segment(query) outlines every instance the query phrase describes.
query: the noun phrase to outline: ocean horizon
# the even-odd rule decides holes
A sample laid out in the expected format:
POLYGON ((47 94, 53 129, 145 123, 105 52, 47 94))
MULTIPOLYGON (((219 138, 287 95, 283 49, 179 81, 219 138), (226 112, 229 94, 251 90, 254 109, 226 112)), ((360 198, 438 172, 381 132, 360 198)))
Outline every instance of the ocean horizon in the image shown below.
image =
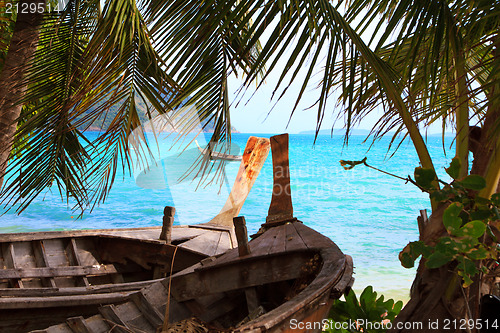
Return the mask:
MULTIPOLYGON (((357 293, 370 284, 380 294, 405 301, 409 299, 409 292, 415 273, 415 269, 405 269, 399 263, 398 254, 407 243, 418 239, 417 217, 421 209, 427 209, 430 215, 430 205, 427 195, 411 184, 361 165, 351 170, 344 170, 338 160, 360 160, 367 156, 367 164, 402 177, 413 175, 413 171, 419 164, 415 150, 410 142, 404 141, 396 152, 388 150, 391 138, 383 138, 371 145, 371 141, 364 142, 366 135, 353 135, 345 147, 343 135, 319 135, 314 144, 314 134, 290 134, 290 162, 292 201, 294 208, 294 216, 304 223, 332 239, 344 253, 353 257, 355 282, 353 288, 357 293)), ((106 202, 78 218, 79 213, 72 210, 73 204, 61 200, 57 189, 49 190, 37 198, 20 216, 12 209, 0 215, 0 233, 79 229, 124 228, 161 226, 164 205, 175 206, 177 211, 175 224, 192 224, 206 222, 218 213, 226 199, 236 175, 240 162, 227 163, 224 175, 225 183, 201 187, 197 181, 173 185, 164 175, 166 170, 179 167, 169 164, 171 154, 161 146, 168 144, 160 139, 158 150, 159 154, 157 163, 150 172, 142 174, 140 169, 131 173, 119 174, 106 202), (163 178, 163 183, 159 182, 154 177, 163 178)), ((271 152, 240 213, 246 220, 249 235, 255 233, 265 221, 272 194, 272 163, 271 152)), ((453 156, 452 138, 446 138, 444 146, 439 136, 431 136, 426 139, 439 176, 444 180, 449 180, 444 170, 453 156)), ((249 136, 269 137, 274 134, 234 133, 232 139, 233 146, 231 153, 241 153, 249 136)), ((87 132, 87 136, 91 139, 96 136, 97 132, 87 132)), ((200 136, 200 146, 204 143, 200 136)))

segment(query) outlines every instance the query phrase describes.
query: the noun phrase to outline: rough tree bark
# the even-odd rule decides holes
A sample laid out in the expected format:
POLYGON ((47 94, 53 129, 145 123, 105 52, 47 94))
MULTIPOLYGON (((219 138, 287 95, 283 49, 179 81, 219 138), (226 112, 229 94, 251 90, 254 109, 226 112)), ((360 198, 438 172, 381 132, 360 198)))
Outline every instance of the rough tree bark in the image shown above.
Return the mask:
MULTIPOLYGON (((425 260, 421 259, 411 291, 411 298, 396 319, 390 332, 437 332, 441 331, 452 332, 478 332, 475 328, 469 330, 460 328, 460 319, 479 318, 479 305, 481 296, 488 293, 498 294, 498 278, 491 276, 477 275, 475 281, 468 289, 462 288, 462 279, 453 271, 458 263, 452 262, 437 269, 430 269, 425 266, 425 260), (408 325, 409 328, 397 329, 398 323, 408 325), (443 329, 447 319, 450 324, 448 330, 443 329), (422 327, 409 327, 415 323, 422 323, 422 327), (457 327, 452 323, 456 319, 457 327), (432 325, 437 322, 438 327, 432 325)), ((471 173, 478 174, 484 176, 490 158, 495 152, 494 147, 500 135, 493 128, 498 125, 500 117, 500 109, 498 103, 491 103, 484 121, 484 127, 479 131, 475 128, 471 147, 474 157, 471 173)), ((435 244, 436 240, 448 234, 441 219, 446 206, 443 205, 433 212, 429 220, 424 226, 419 239, 428 244, 435 244)), ((493 99, 494 89, 492 89, 489 97, 493 99)), ((500 268, 496 268, 496 274, 500 273, 500 268)), ((496 229, 498 238, 500 234, 496 229)))
POLYGON ((21 104, 17 103, 25 93, 27 86, 24 81, 24 77, 28 67, 27 65, 32 57, 36 49, 39 36, 39 26, 43 17, 43 12, 37 10, 33 13, 29 10, 21 11, 22 7, 30 9, 30 4, 34 4, 38 10, 39 4, 43 4, 43 8, 45 8, 46 0, 20 0, 18 5, 19 11, 15 25, 4 67, 0 75, 0 189, 3 184, 4 176, 12 146, 14 135, 16 131, 17 123, 22 108, 21 104))

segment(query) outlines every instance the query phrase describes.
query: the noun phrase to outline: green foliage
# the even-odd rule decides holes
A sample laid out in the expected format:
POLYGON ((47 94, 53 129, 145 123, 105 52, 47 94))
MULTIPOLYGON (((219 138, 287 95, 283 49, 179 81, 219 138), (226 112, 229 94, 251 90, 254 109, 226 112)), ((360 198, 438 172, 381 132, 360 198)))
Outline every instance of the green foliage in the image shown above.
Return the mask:
POLYGON ((457 179, 459 176, 461 168, 461 164, 459 159, 456 157, 454 158, 453 158, 448 169, 447 167, 445 170, 453 179, 457 179))
POLYGON ((456 181, 456 185, 457 184, 464 187, 464 188, 473 190, 478 191, 486 187, 486 182, 484 178, 478 175, 470 175, 466 177, 461 181, 456 181))
POLYGON ((432 169, 428 169, 420 167, 416 167, 414 172, 415 182, 422 188, 427 190, 435 188, 432 184, 436 179, 437 177, 435 171, 432 169))
POLYGON ((385 300, 383 295, 377 298, 377 293, 373 291, 372 286, 367 286, 358 298, 352 289, 345 297, 345 302, 339 299, 335 300, 329 314, 329 323, 324 332, 340 333, 351 332, 377 333, 386 332, 387 322, 392 322, 401 310, 403 305, 402 301, 395 301, 392 299, 385 300))
POLYGON ((446 228, 450 234, 454 234, 456 230, 458 230, 462 224, 462 220, 459 216, 463 209, 463 205, 460 203, 453 203, 444 211, 443 218, 443 223, 446 228))
POLYGON ((433 181, 438 181, 437 176, 428 170, 420 168, 415 168, 415 180, 418 185, 429 192, 432 198, 444 205, 448 205, 443 213, 442 220, 448 236, 442 237, 436 240, 434 245, 425 244, 421 241, 411 242, 401 251, 399 258, 402 265, 407 268, 413 267, 416 259, 421 256, 425 259, 425 263, 428 268, 438 268, 454 260, 458 263, 456 270, 458 275, 462 277, 464 288, 473 283, 472 279, 479 271, 476 261, 497 257, 497 250, 484 243, 482 239, 485 234, 495 237, 488 224, 489 221, 498 220, 499 213, 500 195, 495 195, 489 200, 477 196, 473 191, 478 191, 485 187, 485 180, 477 175, 470 175, 461 180, 456 179, 460 173, 460 162, 455 157, 446 172, 455 179, 450 184, 446 184, 440 191, 429 185, 433 181))

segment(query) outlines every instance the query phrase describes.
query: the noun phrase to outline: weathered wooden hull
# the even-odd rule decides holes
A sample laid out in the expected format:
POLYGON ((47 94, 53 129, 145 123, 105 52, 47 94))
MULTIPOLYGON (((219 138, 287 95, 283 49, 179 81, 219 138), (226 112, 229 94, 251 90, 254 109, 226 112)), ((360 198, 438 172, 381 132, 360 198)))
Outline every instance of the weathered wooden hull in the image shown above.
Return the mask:
POLYGON ((192 250, 179 248, 159 241, 134 239, 109 235, 96 236, 94 231, 85 232, 61 231, 62 232, 14 234, 0 235, 0 281, 0 332, 23 332, 56 323, 70 316, 96 314, 100 305, 122 301, 130 294, 163 278, 172 271, 179 271, 198 262, 208 255, 192 250), (177 259, 172 263, 174 251, 177 259))
POLYGON ((321 332, 321 322, 327 314, 332 301, 346 291, 352 285, 352 259, 344 255, 332 241, 297 221, 272 228, 249 243, 250 254, 240 257, 237 249, 230 250, 216 259, 210 258, 172 276, 128 296, 126 301, 99 307, 100 314, 86 319, 82 316, 68 319, 65 323, 47 328, 40 332, 105 332, 114 327, 119 327, 128 332, 156 332, 163 322, 169 298, 169 323, 181 326, 190 321, 194 315, 207 331, 258 332, 321 332), (251 314, 265 312, 255 317, 251 314))

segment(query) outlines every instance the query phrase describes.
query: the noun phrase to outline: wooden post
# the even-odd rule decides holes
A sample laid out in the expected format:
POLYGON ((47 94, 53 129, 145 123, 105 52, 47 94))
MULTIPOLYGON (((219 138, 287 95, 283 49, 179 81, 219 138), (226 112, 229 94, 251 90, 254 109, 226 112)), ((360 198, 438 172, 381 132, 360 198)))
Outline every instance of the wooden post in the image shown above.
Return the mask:
POLYGON ((293 216, 293 208, 291 194, 289 164, 288 133, 270 137, 273 166, 273 190, 272 197, 265 226, 271 226, 282 223, 296 221, 296 220, 293 216))
MULTIPOLYGON (((238 251, 240 257, 250 254, 250 250, 248 244, 248 238, 245 218, 242 216, 232 218, 235 229, 235 232, 238 244, 238 251)), ((257 293, 256 289, 252 287, 253 288, 246 288, 245 293, 249 314, 252 314, 259 306, 259 302, 257 293)))
POLYGON ((171 235, 173 225, 175 212, 175 208, 170 206, 165 206, 164 210, 163 223, 162 230, 159 239, 164 240, 169 244, 172 242, 171 235))
POLYGON ((242 216, 238 216, 240 217, 234 217, 233 219, 233 223, 235 228, 235 232, 237 240, 238 246, 239 256, 241 257, 250 254, 250 250, 248 244, 248 238, 245 218, 242 216))

